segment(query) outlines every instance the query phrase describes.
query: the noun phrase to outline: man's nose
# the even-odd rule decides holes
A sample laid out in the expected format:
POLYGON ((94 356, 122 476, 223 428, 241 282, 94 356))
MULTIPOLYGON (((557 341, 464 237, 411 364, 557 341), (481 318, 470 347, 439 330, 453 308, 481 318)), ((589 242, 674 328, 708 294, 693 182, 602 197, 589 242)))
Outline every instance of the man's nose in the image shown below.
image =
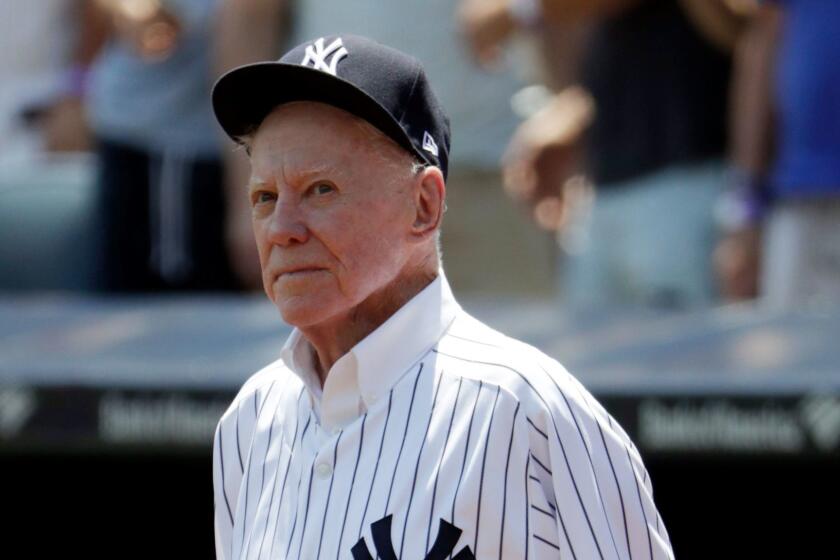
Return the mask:
POLYGON ((298 243, 305 243, 308 239, 309 235, 309 231, 306 225, 299 207, 294 202, 283 200, 281 197, 276 203, 269 227, 269 241, 277 245, 286 246, 298 243))

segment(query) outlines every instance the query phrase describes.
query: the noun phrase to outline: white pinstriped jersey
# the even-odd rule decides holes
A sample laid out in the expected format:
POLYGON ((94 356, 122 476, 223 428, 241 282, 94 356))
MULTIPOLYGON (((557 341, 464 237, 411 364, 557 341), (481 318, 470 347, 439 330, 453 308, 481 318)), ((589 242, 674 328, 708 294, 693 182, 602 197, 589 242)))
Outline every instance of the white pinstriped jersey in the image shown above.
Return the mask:
POLYGON ((457 305, 442 275, 332 367, 322 391, 311 365, 311 348, 297 330, 292 334, 279 359, 248 380, 218 425, 214 442, 215 527, 217 558, 438 560, 454 559, 660 559, 673 557, 667 532, 653 501, 651 483, 638 452, 621 427, 563 367, 534 348, 500 334, 468 315, 457 305))

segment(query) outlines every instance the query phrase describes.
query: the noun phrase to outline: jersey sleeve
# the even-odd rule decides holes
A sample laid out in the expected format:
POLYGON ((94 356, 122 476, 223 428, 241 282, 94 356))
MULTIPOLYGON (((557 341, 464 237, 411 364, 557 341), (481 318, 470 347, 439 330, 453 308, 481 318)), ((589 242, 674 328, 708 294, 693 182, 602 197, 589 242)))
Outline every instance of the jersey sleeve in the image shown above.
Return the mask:
POLYGON ((225 431, 222 420, 216 427, 213 449, 213 476, 214 498, 214 527, 216 556, 218 560, 228 560, 231 556, 231 548, 233 525, 233 508, 231 501, 235 504, 238 493, 238 485, 231 485, 229 478, 225 476, 224 463, 225 465, 223 435, 225 431), (227 491, 228 486, 234 487, 232 492, 227 491))
POLYGON ((672 559, 673 555, 668 535, 653 500, 651 482, 636 448, 622 428, 582 386, 555 361, 543 368, 547 379, 542 390, 541 412, 537 413, 538 436, 531 438, 532 458, 530 470, 534 478, 539 478, 556 525, 557 557, 620 559, 672 559))
POLYGON ((213 452, 214 524, 216 556, 220 560, 229 560, 232 556, 233 532, 235 528, 235 515, 248 454, 255 426, 258 400, 260 397, 259 380, 256 376, 247 382, 219 421, 214 435, 213 452))
POLYGON ((258 410, 266 396, 265 388, 281 375, 282 363, 278 360, 256 373, 247 380, 229 407, 218 422, 214 436, 212 468, 214 496, 214 525, 216 556, 220 560, 230 560, 233 556, 234 531, 238 528, 235 522, 238 501, 250 450, 257 423, 258 410))

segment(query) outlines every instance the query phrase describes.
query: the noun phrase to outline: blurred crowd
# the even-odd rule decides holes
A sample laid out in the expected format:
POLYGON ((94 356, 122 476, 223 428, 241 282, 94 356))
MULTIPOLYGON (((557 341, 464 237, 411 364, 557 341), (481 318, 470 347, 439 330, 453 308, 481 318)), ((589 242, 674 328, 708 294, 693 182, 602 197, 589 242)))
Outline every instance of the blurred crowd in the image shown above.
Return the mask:
MULTIPOLYGON (((213 119, 209 93, 215 78, 239 64, 275 58, 295 43, 337 33, 364 34, 420 58, 452 120, 453 142, 448 190, 451 210, 444 225, 444 263, 457 290, 493 286, 500 291, 556 290, 561 306, 571 310, 626 307, 693 308, 751 299, 782 308, 840 303, 840 42, 833 39, 840 20, 840 3, 835 0, 326 0, 39 0, 4 0, 0 12, 0 219, 23 219, 8 207, 14 191, 39 200, 24 207, 32 213, 51 201, 33 178, 71 159, 88 170, 95 227, 92 236, 96 289, 109 292, 232 291, 259 289, 260 277, 244 189, 248 173, 247 156, 223 135, 213 119)), ((0 244, 22 246, 14 228, 0 226, 0 244)), ((65 171, 48 175, 58 183, 67 178, 65 171)))

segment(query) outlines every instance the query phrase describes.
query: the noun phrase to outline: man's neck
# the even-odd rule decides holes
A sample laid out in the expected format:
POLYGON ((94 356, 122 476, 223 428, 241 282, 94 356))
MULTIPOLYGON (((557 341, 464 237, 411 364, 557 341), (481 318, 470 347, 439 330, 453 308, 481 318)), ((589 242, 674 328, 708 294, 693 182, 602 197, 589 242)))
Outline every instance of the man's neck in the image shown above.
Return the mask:
POLYGON ((313 363, 323 386, 330 370, 337 360, 346 354, 358 343, 379 327, 410 300, 431 283, 439 275, 435 270, 422 272, 405 278, 399 278, 380 290, 372 294, 348 314, 328 323, 300 329, 302 333, 314 350, 313 363))

